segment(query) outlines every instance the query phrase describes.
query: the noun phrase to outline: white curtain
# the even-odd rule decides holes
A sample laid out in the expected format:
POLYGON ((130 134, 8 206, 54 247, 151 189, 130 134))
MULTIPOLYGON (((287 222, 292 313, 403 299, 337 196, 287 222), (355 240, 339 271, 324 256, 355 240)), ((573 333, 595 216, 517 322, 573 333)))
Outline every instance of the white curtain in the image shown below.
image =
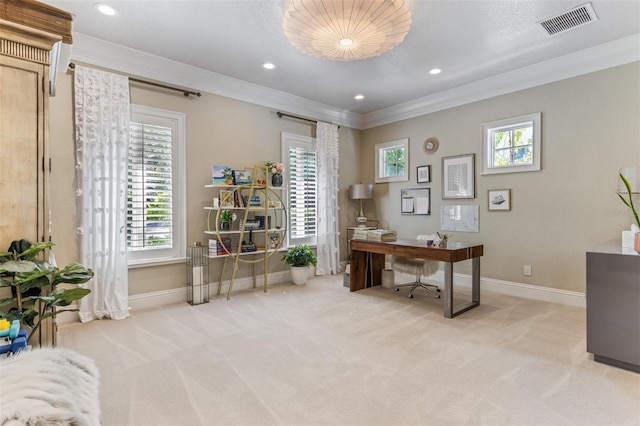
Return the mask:
POLYGON ((340 272, 339 254, 339 232, 338 179, 339 152, 338 129, 336 125, 320 122, 317 123, 316 147, 318 166, 318 194, 317 251, 318 259, 316 271, 316 275, 334 274, 340 272))
POLYGON ((126 234, 127 178, 127 155, 129 136, 130 106, 128 78, 99 70, 76 66, 74 83, 75 109, 77 196, 79 226, 78 231, 81 242, 81 263, 95 272, 94 278, 83 286, 92 290, 90 294, 80 300, 80 320, 84 322, 101 318, 123 319, 129 315, 128 302, 128 280, 126 234))

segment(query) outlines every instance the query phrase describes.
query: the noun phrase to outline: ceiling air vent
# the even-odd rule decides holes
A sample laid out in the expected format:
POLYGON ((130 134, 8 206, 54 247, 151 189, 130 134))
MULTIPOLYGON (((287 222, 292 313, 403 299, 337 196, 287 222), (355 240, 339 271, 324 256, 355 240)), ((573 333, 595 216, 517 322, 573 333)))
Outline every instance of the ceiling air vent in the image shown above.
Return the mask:
POLYGON ((584 25, 591 22, 597 21, 598 19, 590 3, 587 3, 548 19, 539 22, 549 35, 554 35, 564 31, 584 25))

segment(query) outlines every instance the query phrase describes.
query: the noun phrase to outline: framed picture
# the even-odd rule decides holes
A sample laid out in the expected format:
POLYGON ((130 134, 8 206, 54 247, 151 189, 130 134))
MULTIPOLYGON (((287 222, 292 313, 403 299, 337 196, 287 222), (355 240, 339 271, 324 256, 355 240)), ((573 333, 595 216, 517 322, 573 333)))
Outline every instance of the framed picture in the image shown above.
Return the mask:
POLYGON ((401 189, 401 215, 430 215, 430 188, 419 188, 415 189, 401 189))
POLYGON ((251 171, 241 170, 234 170, 233 173, 233 179, 234 185, 250 185, 252 182, 252 173, 251 171))
POLYGON ((230 190, 220 190, 220 207, 223 208, 232 208, 235 206, 234 197, 234 191, 230 190))
POLYGON ((488 210, 493 211, 507 211, 511 210, 511 189, 495 189, 493 190, 488 190, 488 210))
POLYGON ((442 199, 471 199, 475 198, 475 154, 462 155, 442 158, 442 199))
POLYGON ((212 183, 215 185, 233 185, 233 171, 230 166, 218 165, 212 165, 212 183))
POLYGON ((479 232, 479 205, 442 205, 440 213, 440 229, 444 231, 467 232, 479 232))
POLYGON ((417 177, 417 183, 427 183, 431 182, 431 166, 429 165, 424 165, 422 166, 418 166, 416 175, 417 177))

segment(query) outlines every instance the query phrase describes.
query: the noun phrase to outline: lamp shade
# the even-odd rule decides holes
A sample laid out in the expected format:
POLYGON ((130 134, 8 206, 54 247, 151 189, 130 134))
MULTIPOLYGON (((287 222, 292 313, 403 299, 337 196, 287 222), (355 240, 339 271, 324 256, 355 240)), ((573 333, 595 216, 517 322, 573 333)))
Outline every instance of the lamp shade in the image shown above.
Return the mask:
POLYGON ((357 184, 349 186, 349 198, 354 200, 369 199, 373 199, 373 184, 357 184))
MULTIPOLYGON (((624 167, 619 170, 619 174, 621 174, 626 178, 629 183, 631 187, 632 193, 640 193, 640 167, 624 167)), ((618 193, 627 193, 627 190, 625 186, 623 181, 618 176, 618 193)))
POLYGON ((411 15, 409 7, 404 0, 293 0, 284 15, 283 24, 284 33, 293 46, 310 55, 320 58, 341 61, 360 60, 377 56, 393 48, 404 40, 411 26, 411 15))

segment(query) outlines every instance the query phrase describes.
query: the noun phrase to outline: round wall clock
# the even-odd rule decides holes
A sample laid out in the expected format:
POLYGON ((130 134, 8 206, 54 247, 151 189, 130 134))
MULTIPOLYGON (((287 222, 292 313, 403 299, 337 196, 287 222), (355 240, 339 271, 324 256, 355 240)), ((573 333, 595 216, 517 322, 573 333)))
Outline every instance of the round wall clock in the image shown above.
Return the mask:
POLYGON ((426 139, 424 143, 423 148, 425 152, 430 154, 436 152, 439 146, 439 141, 437 137, 431 137, 426 139))

